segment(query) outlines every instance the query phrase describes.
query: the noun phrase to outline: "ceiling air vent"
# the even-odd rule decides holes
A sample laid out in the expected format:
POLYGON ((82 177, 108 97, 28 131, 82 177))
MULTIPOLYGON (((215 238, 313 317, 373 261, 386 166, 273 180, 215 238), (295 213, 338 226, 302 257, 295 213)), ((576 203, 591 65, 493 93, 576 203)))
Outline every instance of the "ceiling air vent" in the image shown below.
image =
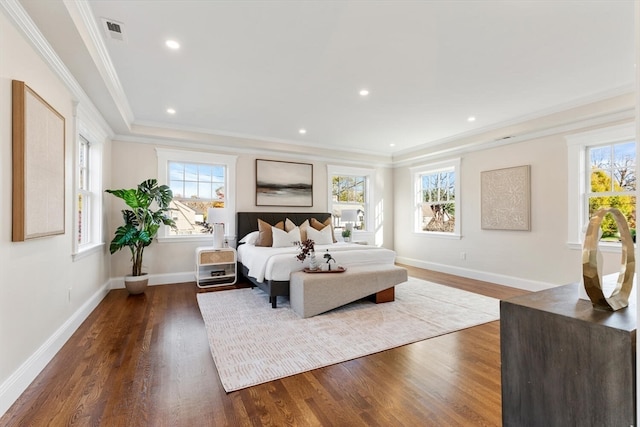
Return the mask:
POLYGON ((110 19, 102 18, 103 26, 108 39, 119 41, 126 41, 125 36, 123 23, 110 19))

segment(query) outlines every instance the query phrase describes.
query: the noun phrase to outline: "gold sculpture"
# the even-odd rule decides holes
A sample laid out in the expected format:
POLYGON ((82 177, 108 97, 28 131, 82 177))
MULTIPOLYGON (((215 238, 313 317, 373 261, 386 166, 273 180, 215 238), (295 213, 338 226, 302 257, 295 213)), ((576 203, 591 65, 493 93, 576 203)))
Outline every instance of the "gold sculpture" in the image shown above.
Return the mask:
POLYGON ((629 303, 629 296, 632 290, 635 271, 635 258, 634 245, 626 219, 619 209, 613 208, 600 208, 591 218, 587 230, 583 250, 583 280, 585 289, 594 307, 614 311, 627 307, 629 303), (603 292, 601 278, 598 273, 598 246, 600 225, 603 219, 609 212, 616 221, 622 245, 621 267, 616 286, 610 297, 606 297, 603 292))

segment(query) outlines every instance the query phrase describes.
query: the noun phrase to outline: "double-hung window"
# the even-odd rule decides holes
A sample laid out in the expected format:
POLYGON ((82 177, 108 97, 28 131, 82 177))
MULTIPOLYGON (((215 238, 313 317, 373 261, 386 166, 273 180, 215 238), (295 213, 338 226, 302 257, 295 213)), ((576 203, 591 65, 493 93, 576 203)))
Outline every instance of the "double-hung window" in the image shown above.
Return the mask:
POLYGON ((235 173, 236 157, 218 154, 176 150, 157 149, 158 157, 158 179, 161 184, 166 184, 172 189, 173 199, 170 205, 172 217, 176 224, 176 230, 166 226, 159 234, 160 239, 177 239, 181 238, 192 239, 209 239, 211 230, 210 224, 214 222, 221 222, 225 224, 225 233, 229 236, 233 235, 235 228, 235 173), (215 219, 209 216, 215 214, 215 219))
POLYGON ((449 161, 416 167, 410 169, 413 179, 414 209, 414 232, 453 237, 460 237, 460 223, 459 218, 460 196, 459 171, 460 159, 456 159, 449 161))
POLYGON ((88 243, 91 241, 90 213, 92 209, 92 197, 89 186, 90 180, 89 176, 90 172, 89 162, 90 158, 90 144, 88 140, 81 135, 78 144, 77 173, 77 243, 79 247, 88 243))
POLYGON ((375 225, 371 205, 373 194, 371 184, 374 180, 375 170, 369 169, 328 165, 328 171, 330 195, 328 204, 330 212, 332 212, 334 220, 334 228, 345 228, 349 226, 355 232, 373 231, 375 225))
MULTIPOLYGON (((99 251, 103 244, 102 225, 102 200, 103 148, 106 134, 89 120, 78 119, 78 134, 75 148, 74 171, 74 195, 73 222, 74 233, 72 254, 75 260, 99 251)), ((79 106, 78 117, 88 117, 85 111, 79 106)))
MULTIPOLYGON (((588 180, 585 209, 588 209, 589 218, 600 208, 618 208, 625 217, 631 229, 635 229, 636 201, 636 176, 635 172, 636 162, 636 142, 632 140, 609 144, 590 147, 587 150, 587 159, 589 163, 586 176, 588 180)), ((601 223, 602 235, 601 241, 618 241, 618 233, 617 224, 613 217, 607 215, 601 223)))
MULTIPOLYGON (((600 208, 618 208, 625 217, 632 232, 636 231, 636 145, 633 124, 609 127, 573 135, 567 137, 569 160, 569 207, 569 238, 570 246, 579 247, 583 242, 583 235, 591 216, 600 208)), ((612 216, 607 215, 601 223, 602 236, 600 241, 613 243, 613 247, 620 246, 617 225, 612 216)))

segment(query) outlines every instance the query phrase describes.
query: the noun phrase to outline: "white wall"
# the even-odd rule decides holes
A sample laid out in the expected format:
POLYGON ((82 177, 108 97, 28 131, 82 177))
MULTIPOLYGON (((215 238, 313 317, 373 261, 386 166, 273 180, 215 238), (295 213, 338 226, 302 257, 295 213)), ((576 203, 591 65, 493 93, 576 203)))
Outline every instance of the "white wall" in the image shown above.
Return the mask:
POLYGON ((73 207, 72 169, 75 138, 73 108, 73 96, 7 18, 0 13, 0 233, 0 392, 0 415, 4 412, 21 391, 48 361, 107 290, 109 275, 109 259, 104 251, 73 262, 71 257, 73 245, 73 226, 71 222, 73 207), (66 144, 65 165, 65 234, 15 243, 11 241, 12 215, 12 130, 11 79, 22 80, 65 117, 66 144))
MULTIPOLYGON (((296 207, 292 209, 299 212, 326 212, 328 185, 327 160, 314 160, 312 156, 293 158, 289 156, 284 158, 273 155, 239 154, 236 167, 236 210, 255 212, 283 212, 292 211, 291 207, 255 206, 255 158, 274 160, 299 161, 313 164, 313 207, 307 208, 296 207)), ((193 281, 192 271, 195 267, 195 248, 206 244, 201 242, 156 242, 145 250, 144 266, 151 276, 150 283, 169 283, 177 281, 193 281)), ((162 147, 161 144, 140 143, 125 141, 113 141, 112 148, 113 175, 111 188, 132 188, 145 179, 157 177, 157 164, 156 147, 162 147)), ((384 218, 377 231, 379 235, 378 242, 385 247, 393 249, 393 187, 383 184, 391 182, 393 175, 392 169, 380 167, 376 169, 376 179, 373 206, 381 206, 384 213, 384 218)), ((130 258, 127 251, 120 251, 112 256, 112 277, 123 277, 130 269, 130 258)), ((121 221, 120 211, 124 206, 119 200, 112 200, 107 233, 111 236, 121 221)), ((215 148, 203 147, 200 151, 215 152, 215 148)), ((359 167, 372 167, 368 164, 359 167)), ((234 138, 228 138, 230 143, 234 138)), ((169 148, 177 149, 175 145, 169 148)))
MULTIPOLYGON (((446 239, 412 233, 413 216, 412 181, 408 166, 396 168, 394 175, 394 184, 396 200, 395 245, 399 260, 408 264, 526 289, 537 290, 582 280, 581 250, 571 249, 567 246, 567 181, 567 145, 563 133, 490 149, 461 154, 461 194, 462 204, 456 217, 461 223, 462 238, 458 240, 446 239), (521 165, 531 165, 531 231, 519 231, 482 230, 480 223, 480 173, 484 171, 521 165)), ((606 253, 605 259, 606 266, 619 266, 619 254, 606 253)))
MULTIPOLYGON (((107 291, 110 278, 123 276, 129 269, 129 256, 125 251, 112 256, 105 250, 72 262, 72 174, 75 127, 73 115, 74 97, 9 20, 0 13, 0 190, 0 273, 0 415, 5 411, 107 291), (66 231, 64 235, 17 243, 11 242, 11 79, 23 80, 66 117, 66 231)), ((561 134, 500 147, 462 154, 461 174, 463 201, 459 218, 462 224, 462 240, 447 240, 415 235, 411 230, 413 206, 409 165, 392 169, 377 166, 375 199, 376 215, 383 217, 376 241, 397 251, 400 261, 424 267, 532 289, 578 280, 580 273, 580 252, 567 248, 566 145, 561 134), (479 176, 482 171, 530 163, 532 176, 532 229, 529 233, 480 230, 479 176), (466 252, 466 260, 460 260, 460 252, 466 252)), ((285 159, 275 155, 251 154, 247 147, 255 147, 255 153, 261 152, 264 141, 243 141, 243 152, 238 156, 236 210, 241 211, 285 211, 289 208, 255 207, 255 158, 310 162, 314 164, 314 206, 297 211, 327 211, 327 163, 340 164, 305 154, 302 147, 293 147, 285 159)), ((117 141, 111 145, 105 140, 103 187, 108 188, 132 187, 144 179, 157 176, 156 145, 117 141)), ((147 250, 145 261, 150 273, 168 278, 175 274, 190 281, 194 263, 194 249, 202 243, 156 243, 147 250)), ((105 199, 105 235, 108 242, 120 219, 121 204, 108 195, 105 199)), ((598 104, 597 108, 581 108, 581 119, 626 107, 627 98, 598 104)), ((540 130, 566 121, 571 112, 564 112, 553 120, 537 119, 534 128, 540 130)), ((372 168, 371 163, 348 162, 348 166, 372 168)), ((492 132, 495 137, 511 133, 506 129, 492 132)), ((194 137, 194 144, 205 144, 194 137)), ((408 155, 396 159, 406 162, 408 155)))

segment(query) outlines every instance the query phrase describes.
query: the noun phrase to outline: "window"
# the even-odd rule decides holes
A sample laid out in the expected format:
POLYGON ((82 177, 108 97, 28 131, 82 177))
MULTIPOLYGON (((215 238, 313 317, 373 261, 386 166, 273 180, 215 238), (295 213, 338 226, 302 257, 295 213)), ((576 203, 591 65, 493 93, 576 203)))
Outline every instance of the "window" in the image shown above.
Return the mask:
POLYGON ((415 207, 414 226, 414 231, 418 233, 428 233, 433 235, 454 236, 460 236, 459 211, 460 202, 459 179, 459 159, 435 164, 412 168, 415 207))
POLYGON ((372 231, 374 227, 370 207, 372 197, 371 184, 375 171, 367 169, 335 166, 328 166, 329 187, 331 192, 328 207, 334 218, 334 227, 339 228, 345 228, 348 224, 355 231, 372 231))
MULTIPOLYGON (((582 247, 583 237, 591 215, 601 207, 616 207, 626 216, 630 229, 635 230, 636 198, 636 147, 633 124, 625 124, 567 136, 568 151, 569 233, 569 246, 578 249, 582 247)), ((612 217, 608 216, 601 223, 602 241, 613 243, 609 250, 619 250, 616 222, 612 217)), ((606 250, 606 243, 602 249, 606 250)))
POLYGON ((81 246, 91 241, 91 233, 89 215, 91 208, 91 194, 89 184, 89 176, 90 170, 89 166, 90 152, 90 143, 82 136, 80 136, 78 146, 77 173, 77 207, 78 211, 77 220, 77 244, 81 246))
POLYGON ((226 165, 218 165, 169 161, 169 185, 173 193, 173 200, 171 204, 171 212, 177 228, 168 230, 170 235, 200 234, 209 232, 205 227, 205 222, 212 223, 211 219, 207 217, 209 208, 225 209, 226 177, 226 165))
MULTIPOLYGON (((630 228, 635 230, 636 198, 635 194, 636 186, 635 168, 636 164, 636 145, 634 141, 626 141, 624 142, 586 148, 587 157, 590 167, 586 169, 586 177, 588 181, 585 208, 588 212, 589 219, 599 208, 610 207, 619 209, 626 218, 630 228)), ((601 222, 602 236, 601 241, 619 241, 617 235, 618 231, 616 222, 612 216, 608 215, 601 222)))
POLYGON ((103 244, 102 227, 102 180, 103 142, 108 137, 101 128, 89 119, 90 115, 80 104, 78 110, 78 137, 75 149, 74 169, 74 187, 73 230, 74 234, 72 255, 75 260, 99 251, 103 244))
POLYGON ((235 228, 235 171, 236 157, 218 154, 175 150, 157 149, 158 157, 158 177, 159 183, 169 185, 173 193, 173 200, 171 204, 171 212, 177 228, 164 227, 158 236, 161 240, 166 238, 176 240, 180 238, 195 239, 211 239, 206 223, 215 220, 207 217, 214 212, 209 209, 217 209, 215 222, 224 222, 226 235, 233 235, 235 228))

